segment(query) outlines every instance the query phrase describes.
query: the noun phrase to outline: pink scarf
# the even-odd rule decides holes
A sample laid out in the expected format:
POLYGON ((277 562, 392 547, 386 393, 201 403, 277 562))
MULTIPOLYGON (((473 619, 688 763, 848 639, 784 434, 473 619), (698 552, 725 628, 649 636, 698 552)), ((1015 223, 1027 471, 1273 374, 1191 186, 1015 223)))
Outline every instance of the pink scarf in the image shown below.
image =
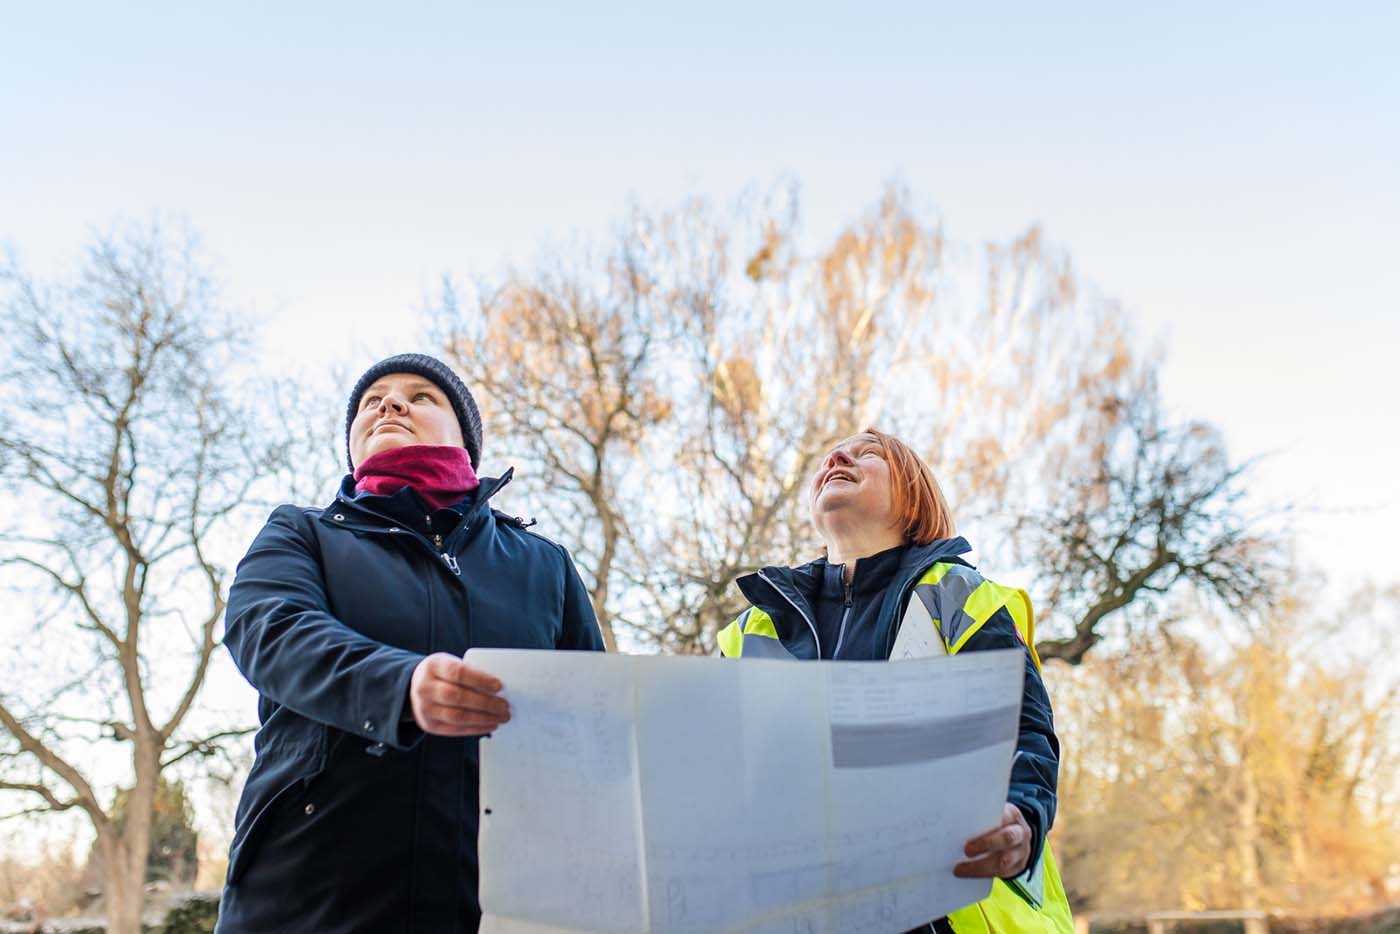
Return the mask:
POLYGON ((445 445, 406 445, 379 452, 366 459, 353 471, 357 491, 387 496, 407 486, 412 487, 428 505, 435 509, 445 508, 455 504, 480 485, 465 448, 445 445))

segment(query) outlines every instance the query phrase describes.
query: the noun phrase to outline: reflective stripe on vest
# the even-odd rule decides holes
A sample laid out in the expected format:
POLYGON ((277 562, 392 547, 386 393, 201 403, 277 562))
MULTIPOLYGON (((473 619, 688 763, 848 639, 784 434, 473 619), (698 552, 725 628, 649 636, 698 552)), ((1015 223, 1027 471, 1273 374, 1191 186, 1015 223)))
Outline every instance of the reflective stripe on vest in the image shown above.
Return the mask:
MULTIPOLYGON (((1026 591, 994 584, 963 565, 941 562, 933 564, 916 582, 912 596, 925 604, 949 655, 956 654, 999 609, 1006 608, 1038 671, 1042 665, 1034 646, 1034 611, 1026 591)), ((1034 892, 1016 880, 995 879, 988 898, 947 915, 955 934, 1071 934, 1074 930, 1072 915, 1049 841, 1044 842, 1034 892)), ((744 636, 778 639, 772 618, 764 611, 752 606, 719 632, 719 648, 725 657, 742 657, 744 636)))
MULTIPOLYGON (((973 570, 960 565, 939 562, 931 567, 915 584, 915 594, 927 607, 950 655, 956 654, 979 629, 1001 608, 1006 608, 1038 671, 1042 667, 1034 646, 1034 611, 1026 591, 1005 587, 984 579, 973 570), (947 625, 939 616, 946 615, 947 625)), ((1071 912, 1048 839, 1043 846, 1033 891, 1016 880, 995 879, 988 898, 947 915, 955 934, 993 934, 997 932, 1071 934, 1074 928, 1071 912)))
POLYGON ((772 618, 764 611, 752 606, 720 631, 718 635, 718 645, 723 656, 733 658, 741 657, 743 653, 743 641, 745 636, 767 637, 776 641, 778 637, 772 618))
MULTIPOLYGON (((1031 601, 1024 590, 1002 586, 984 579, 973 570, 960 565, 940 562, 931 566, 916 582, 913 594, 923 601, 944 640, 946 650, 952 655, 1002 607, 1008 609, 1020 637, 1027 646, 1038 671, 1041 664, 1034 647, 1034 615, 1031 601)), ((743 656, 743 636, 778 638, 772 618, 763 610, 751 606, 720 631, 717 640, 722 656, 734 658, 743 656)))
POLYGON ((1022 641, 1027 646, 1037 670, 1041 670, 1041 662, 1035 649, 1034 614, 1030 598, 1024 590, 1002 586, 983 578, 973 570, 962 565, 940 562, 930 567, 916 582, 914 592, 924 603, 939 630, 949 654, 955 654, 1000 608, 1006 608, 1022 641))

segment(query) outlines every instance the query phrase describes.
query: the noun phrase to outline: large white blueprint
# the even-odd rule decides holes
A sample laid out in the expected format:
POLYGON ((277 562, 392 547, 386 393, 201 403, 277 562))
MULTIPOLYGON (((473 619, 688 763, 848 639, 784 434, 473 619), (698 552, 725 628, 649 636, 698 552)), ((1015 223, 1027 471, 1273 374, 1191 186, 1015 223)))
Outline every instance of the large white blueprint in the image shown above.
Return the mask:
POLYGON ((513 719, 481 744, 480 898, 485 916, 481 931, 508 934, 731 931, 758 934, 899 933, 989 895, 990 880, 959 880, 951 874, 965 840, 1000 823, 1017 735, 1024 660, 1014 649, 884 663, 623 656, 594 653, 472 649, 466 661, 501 678, 513 719))

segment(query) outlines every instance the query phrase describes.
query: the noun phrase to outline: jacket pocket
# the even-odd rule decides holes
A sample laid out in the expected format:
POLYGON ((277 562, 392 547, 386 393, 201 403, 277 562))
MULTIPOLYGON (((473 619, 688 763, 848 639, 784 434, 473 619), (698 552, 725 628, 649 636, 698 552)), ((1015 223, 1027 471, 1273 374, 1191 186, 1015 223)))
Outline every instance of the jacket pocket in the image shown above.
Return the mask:
POLYGON ((294 798, 325 770, 327 755, 327 727, 318 724, 315 742, 300 749, 266 749, 250 776, 243 794, 255 801, 260 797, 256 789, 269 786, 276 789, 252 813, 245 825, 236 828, 234 841, 231 846, 226 884, 234 886, 250 865, 270 827, 274 826, 290 799, 294 798))

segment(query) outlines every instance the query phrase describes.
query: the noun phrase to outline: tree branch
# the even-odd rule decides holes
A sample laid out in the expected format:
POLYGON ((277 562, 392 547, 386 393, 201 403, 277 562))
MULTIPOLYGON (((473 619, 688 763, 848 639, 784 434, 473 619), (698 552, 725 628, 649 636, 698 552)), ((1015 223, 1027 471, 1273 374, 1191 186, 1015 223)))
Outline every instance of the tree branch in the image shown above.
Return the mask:
POLYGON ((10 781, 0 779, 0 790, 35 793, 45 801, 45 807, 35 808, 0 816, 0 821, 19 816, 68 810, 80 804, 78 799, 60 800, 49 787, 41 784, 10 781))
POLYGON ((119 653, 122 649, 122 642, 115 632, 104 623, 87 597, 84 579, 80 577, 76 583, 68 581, 52 568, 25 556, 14 556, 0 561, 0 565, 13 564, 28 566, 45 574, 59 587, 77 597, 86 615, 92 624, 92 628, 101 633, 119 653))
POLYGON ((77 769, 27 730, 4 703, 0 703, 0 726, 4 726, 17 740, 22 750, 28 753, 43 766, 72 787, 77 794, 77 805, 85 811, 97 826, 105 826, 109 820, 93 789, 77 769))
POLYGON ((188 757, 194 755, 205 757, 213 755, 221 751, 223 747, 218 744, 220 740, 243 737, 256 732, 256 727, 220 731, 197 740, 182 741, 183 749, 173 756, 160 762, 160 768, 163 770, 188 757))

